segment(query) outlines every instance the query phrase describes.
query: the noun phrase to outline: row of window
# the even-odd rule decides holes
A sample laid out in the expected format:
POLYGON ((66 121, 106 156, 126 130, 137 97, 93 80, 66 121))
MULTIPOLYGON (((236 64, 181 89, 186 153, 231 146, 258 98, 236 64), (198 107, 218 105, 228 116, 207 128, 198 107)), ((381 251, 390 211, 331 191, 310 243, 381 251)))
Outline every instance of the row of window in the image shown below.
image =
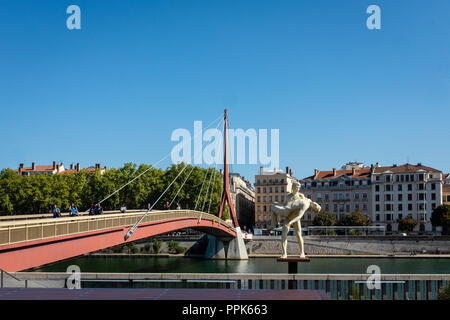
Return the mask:
MULTIPOLYGON (((417 203, 416 206, 416 210, 421 211, 426 211, 427 209, 427 204, 425 203, 417 203)), ((395 205, 393 204, 385 204, 384 207, 384 211, 394 211, 395 205)), ((397 204, 397 211, 403 211, 404 206, 400 203, 401 204, 397 204)), ((408 205, 407 203, 407 210, 412 212, 413 208, 413 204, 409 203, 408 205)), ((379 212, 381 207, 378 203, 375 206, 375 212, 379 212)), ((433 210, 436 208, 437 204, 435 203, 431 203, 431 209, 433 210)))
MULTIPOLYGON (((315 199, 312 199, 312 195, 307 193, 306 197, 314 201, 320 202, 323 201, 329 201, 330 199, 330 193, 324 193, 322 198, 322 193, 318 193, 315 195, 315 199)), ((351 200, 351 193, 332 193, 333 200, 351 200)), ((353 200, 357 201, 361 199, 363 200, 367 200, 368 196, 368 194, 364 192, 364 193, 355 192, 354 194, 353 192, 353 200)))
MULTIPOLYGON (((269 185, 270 184, 274 183, 276 184, 281 183, 279 184, 284 184, 286 180, 282 179, 274 178, 276 179, 263 179, 262 182, 264 184, 266 184, 268 180, 269 185)), ((262 180, 258 179, 257 178, 256 185, 261 185, 261 181, 262 180)))
MULTIPOLYGON (((434 177, 433 174, 428 174, 422 173, 417 175, 413 174, 405 174, 389 175, 385 175, 384 178, 384 182, 405 182, 424 181, 427 176, 430 180, 434 177)), ((380 175, 375 176, 375 181, 380 181, 382 180, 380 175)))
POLYGON ((276 202, 284 202, 285 200, 285 196, 283 195, 280 196, 276 195, 274 197, 270 196, 266 196, 260 197, 262 196, 257 196, 257 202, 261 202, 261 198, 263 201, 264 202, 268 202, 272 203, 274 198, 275 203, 276 202))
POLYGON ((367 210, 367 204, 352 204, 354 205, 348 204, 335 204, 332 206, 328 205, 330 204, 325 204, 324 206, 323 204, 323 209, 325 212, 334 213, 351 213, 357 211, 361 211, 366 212, 367 210))
MULTIPOLYGON (((427 190, 426 184, 422 183, 418 183, 420 184, 416 184, 416 190, 427 190)), ((394 185, 384 185, 384 191, 394 191, 394 185)), ((398 191, 403 191, 403 186, 402 184, 398 184, 395 189, 398 191)), ((413 184, 407 184, 406 187, 408 191, 412 191, 413 189, 413 184)), ((432 183, 428 185, 432 186, 431 187, 431 190, 436 190, 436 183, 432 183)), ((380 185, 375 185, 375 191, 378 192, 381 190, 380 185)))
POLYGON ((357 188, 360 186, 368 186, 369 182, 369 181, 366 180, 360 181, 349 180, 345 182, 340 182, 338 183, 337 181, 333 182, 320 182, 302 183, 301 185, 301 189, 305 189, 317 188, 318 190, 325 189, 325 190, 329 188, 330 187, 338 187, 343 190, 344 186, 352 186, 357 188))
MULTIPOLYGON (((414 215, 410 214, 403 216, 403 214, 396 214, 398 215, 390 214, 384 214, 384 221, 397 221, 397 219, 402 219, 408 217, 410 217, 415 220, 420 221, 426 221, 427 217, 427 214, 421 213, 419 213, 414 215)), ((376 214, 375 219, 375 221, 381 221, 381 214, 376 214)))
MULTIPOLYGON (((416 193, 416 200, 423 200, 421 201, 427 200, 427 194, 425 193, 416 193)), ((395 198, 394 195, 390 194, 385 194, 384 197, 384 201, 395 201, 394 198, 395 198)), ((413 194, 409 193, 408 195, 407 193, 407 200, 409 201, 413 201, 413 194)), ((397 194, 397 201, 403 201, 403 194, 397 194)), ((378 202, 380 201, 380 195, 376 194, 375 197, 375 201, 378 202)), ((431 200, 436 200, 436 193, 432 193, 431 196, 431 200)))
POLYGON ((283 186, 279 187, 281 188, 277 187, 266 187, 260 188, 262 187, 257 187, 257 193, 261 193, 261 189, 262 191, 262 193, 272 193, 274 191, 276 193, 280 192, 283 193, 285 192, 285 187, 283 186))

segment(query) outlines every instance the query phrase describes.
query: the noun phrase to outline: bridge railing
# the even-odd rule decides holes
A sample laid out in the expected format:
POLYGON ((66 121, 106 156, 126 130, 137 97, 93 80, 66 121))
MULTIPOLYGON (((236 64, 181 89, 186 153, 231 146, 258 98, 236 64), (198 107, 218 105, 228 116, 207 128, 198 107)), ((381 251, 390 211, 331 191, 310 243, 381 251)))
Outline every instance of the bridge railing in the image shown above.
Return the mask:
MULTIPOLYGON (((77 234, 100 230, 123 227, 131 227, 142 217, 143 211, 137 212, 130 212, 122 214, 109 214, 90 216, 79 216, 73 217, 53 218, 0 222, 0 246, 28 241, 39 240, 50 238, 77 234)), ((151 222, 178 219, 184 219, 188 218, 208 220, 222 225, 234 232, 234 228, 226 222, 213 215, 192 210, 171 210, 167 211, 153 211, 148 214, 141 223, 143 224, 151 222)))

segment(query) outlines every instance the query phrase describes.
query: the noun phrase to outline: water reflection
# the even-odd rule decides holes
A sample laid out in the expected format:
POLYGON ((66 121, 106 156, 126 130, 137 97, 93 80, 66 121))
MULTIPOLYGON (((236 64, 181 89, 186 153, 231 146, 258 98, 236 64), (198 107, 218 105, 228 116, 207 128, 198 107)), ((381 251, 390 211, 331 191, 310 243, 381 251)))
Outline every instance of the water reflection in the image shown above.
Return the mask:
MULTIPOLYGON (((82 272, 108 272, 131 273, 287 273, 287 263, 277 262, 275 258, 252 258, 248 260, 207 260, 196 258, 175 257, 171 258, 157 257, 113 257, 109 258, 103 257, 88 256, 59 263, 51 266, 40 268, 35 271, 50 272, 65 272, 68 266, 74 264, 78 265, 82 272)), ((450 273, 450 259, 402 258, 311 258, 310 263, 299 263, 299 273, 344 273, 357 274, 366 273, 368 265, 379 265, 383 274, 414 273, 432 274, 441 273, 450 273)))

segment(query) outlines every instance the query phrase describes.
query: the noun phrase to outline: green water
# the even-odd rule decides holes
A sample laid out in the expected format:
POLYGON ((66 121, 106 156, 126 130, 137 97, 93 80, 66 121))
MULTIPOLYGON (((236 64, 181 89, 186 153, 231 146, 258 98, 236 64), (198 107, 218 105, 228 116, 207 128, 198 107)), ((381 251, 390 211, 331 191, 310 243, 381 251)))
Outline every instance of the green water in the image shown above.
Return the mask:
MULTIPOLYGON (((43 272, 66 272, 68 265, 78 265, 82 272, 105 273, 287 273, 287 263, 276 262, 276 258, 252 258, 247 261, 205 260, 196 258, 174 257, 111 257, 111 258, 88 256, 62 262, 35 270, 43 272)), ((358 274, 366 273, 369 265, 379 265, 383 274, 445 274, 450 273, 450 259, 426 258, 311 258, 310 263, 299 263, 299 273, 335 273, 358 274)))

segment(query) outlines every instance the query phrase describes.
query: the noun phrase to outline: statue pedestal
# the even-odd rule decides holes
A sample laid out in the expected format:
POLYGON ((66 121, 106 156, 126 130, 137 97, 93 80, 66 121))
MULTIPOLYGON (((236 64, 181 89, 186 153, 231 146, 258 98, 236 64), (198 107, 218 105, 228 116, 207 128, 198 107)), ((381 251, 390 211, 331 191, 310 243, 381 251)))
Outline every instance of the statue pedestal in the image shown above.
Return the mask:
MULTIPOLYGON (((310 262, 310 260, 308 257, 302 258, 298 256, 289 256, 285 258, 280 257, 276 259, 279 262, 288 262, 288 273, 291 274, 297 274, 298 272, 298 263, 301 262, 310 262)), ((288 289, 296 289, 296 281, 292 280, 288 280, 288 289)))

